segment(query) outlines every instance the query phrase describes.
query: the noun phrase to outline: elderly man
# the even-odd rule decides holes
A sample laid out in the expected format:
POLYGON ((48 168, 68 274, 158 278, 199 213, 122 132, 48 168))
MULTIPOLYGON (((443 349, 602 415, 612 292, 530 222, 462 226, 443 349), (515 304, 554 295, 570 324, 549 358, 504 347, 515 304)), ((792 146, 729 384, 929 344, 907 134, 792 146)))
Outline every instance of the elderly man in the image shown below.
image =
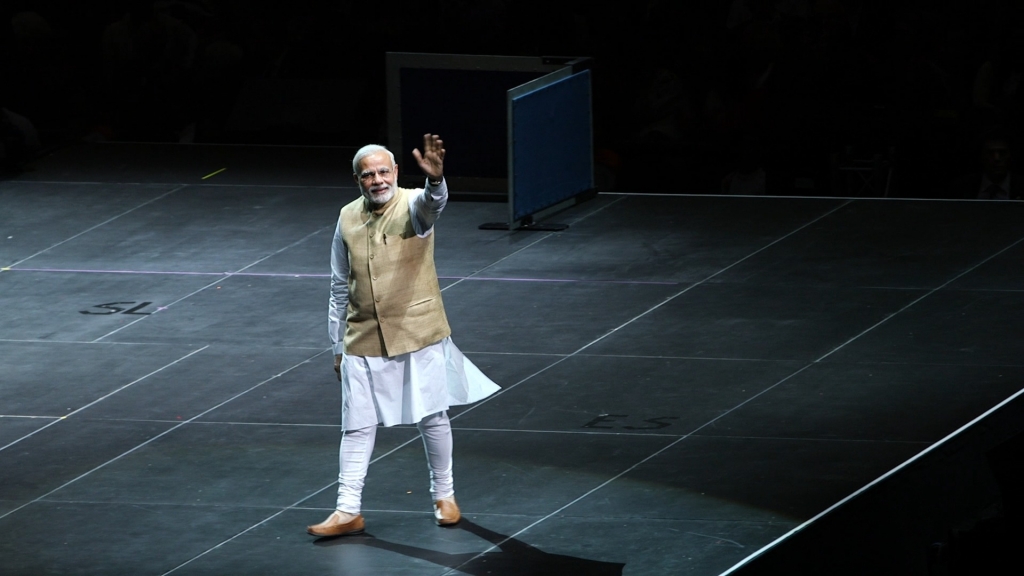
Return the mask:
POLYGON ((1015 172, 1011 172, 1011 135, 1000 128, 993 128, 984 133, 978 143, 980 173, 967 174, 953 181, 951 197, 958 198, 993 200, 1024 200, 1024 177, 1015 172))
POLYGON ((422 436, 428 462, 435 521, 440 526, 454 525, 462 517, 455 499, 452 474, 452 433, 446 411, 450 406, 474 402, 499 390, 452 343, 433 261, 433 225, 447 203, 447 188, 443 176, 444 146, 438 135, 424 135, 423 153, 414 149, 413 155, 426 178, 425 189, 397 188, 398 170, 393 154, 381 145, 364 146, 353 158, 354 177, 362 196, 341 209, 332 247, 332 275, 328 325, 334 351, 334 368, 342 385, 342 432, 337 509, 324 522, 307 527, 307 533, 320 537, 358 534, 365 530, 360 498, 373 447, 377 425, 416 424, 422 436))

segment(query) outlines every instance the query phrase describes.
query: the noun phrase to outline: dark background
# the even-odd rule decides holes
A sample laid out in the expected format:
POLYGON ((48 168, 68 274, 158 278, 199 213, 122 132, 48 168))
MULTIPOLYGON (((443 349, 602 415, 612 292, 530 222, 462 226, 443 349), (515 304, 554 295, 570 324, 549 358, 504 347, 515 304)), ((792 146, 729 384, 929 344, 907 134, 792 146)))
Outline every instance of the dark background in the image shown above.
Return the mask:
POLYGON ((45 150, 84 140, 356 146, 385 140, 384 52, 393 51, 473 54, 589 56, 594 57, 596 149, 603 189, 717 193, 726 174, 746 165, 764 169, 768 194, 827 195, 884 195, 907 197, 963 197, 953 182, 978 169, 978 146, 982 135, 995 129, 1013 135, 1019 133, 1024 55, 1024 3, 1004 0, 944 0, 905 2, 865 0, 729 0, 695 3, 662 0, 606 3, 577 1, 445 0, 393 3, 310 0, 195 0, 161 1, 3 0, 0 104, 34 123, 45 150), (281 114, 274 103, 287 100, 301 113, 281 114), (856 174, 839 168, 856 165, 877 169, 856 174))

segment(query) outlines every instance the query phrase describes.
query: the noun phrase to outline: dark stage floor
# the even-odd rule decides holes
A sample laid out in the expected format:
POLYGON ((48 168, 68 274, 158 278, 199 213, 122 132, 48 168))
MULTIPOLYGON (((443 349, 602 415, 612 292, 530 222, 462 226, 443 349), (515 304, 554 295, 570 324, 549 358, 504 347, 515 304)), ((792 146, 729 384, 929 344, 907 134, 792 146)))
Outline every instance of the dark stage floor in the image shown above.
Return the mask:
POLYGON ((424 453, 414 427, 381 429, 364 496, 367 536, 316 542, 303 531, 334 508, 340 394, 327 347, 326 320, 330 241, 339 207, 357 194, 346 169, 351 152, 322 148, 223 150, 207 147, 94 146, 60 151, 0 189, 0 574, 391 574, 720 574, 1023 388, 1024 203, 633 195, 602 195, 554 218, 572 225, 561 233, 480 231, 478 224, 505 219, 505 204, 452 202, 437 225, 437 262, 455 342, 505 390, 473 407, 454 409, 456 490, 466 521, 452 530, 433 526, 424 453))

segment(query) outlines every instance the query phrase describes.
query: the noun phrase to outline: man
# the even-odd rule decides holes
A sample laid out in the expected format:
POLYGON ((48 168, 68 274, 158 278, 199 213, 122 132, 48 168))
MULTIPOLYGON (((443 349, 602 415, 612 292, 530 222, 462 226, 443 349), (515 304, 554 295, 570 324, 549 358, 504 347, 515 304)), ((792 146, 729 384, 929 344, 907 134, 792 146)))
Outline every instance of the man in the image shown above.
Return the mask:
POLYGON ((993 129, 986 133, 981 141, 979 164, 981 168, 981 173, 967 175, 955 181, 955 197, 990 200, 1021 200, 1024 183, 1016 173, 1011 172, 1011 142, 1008 133, 998 129, 993 129))
POLYGON ((444 147, 437 135, 425 134, 422 155, 417 148, 412 154, 426 177, 425 189, 397 188, 398 168, 392 153, 382 146, 368 145, 358 151, 353 160, 354 179, 363 196, 341 209, 332 247, 332 275, 328 325, 334 352, 334 368, 342 385, 342 430, 337 508, 324 522, 307 527, 307 532, 319 537, 362 534, 361 495, 378 425, 416 424, 424 441, 430 473, 430 488, 437 525, 452 526, 462 518, 455 499, 452 475, 452 433, 446 410, 452 405, 471 403, 492 394, 499 388, 466 359, 451 340, 433 260, 433 225, 448 201, 443 173, 444 147))
POLYGON ((977 199, 1010 199, 1017 200, 1021 198, 1019 181, 1011 188, 1012 182, 1010 170, 1010 149, 1009 138, 1003 135, 991 134, 985 141, 982 148, 982 176, 977 195, 977 199))

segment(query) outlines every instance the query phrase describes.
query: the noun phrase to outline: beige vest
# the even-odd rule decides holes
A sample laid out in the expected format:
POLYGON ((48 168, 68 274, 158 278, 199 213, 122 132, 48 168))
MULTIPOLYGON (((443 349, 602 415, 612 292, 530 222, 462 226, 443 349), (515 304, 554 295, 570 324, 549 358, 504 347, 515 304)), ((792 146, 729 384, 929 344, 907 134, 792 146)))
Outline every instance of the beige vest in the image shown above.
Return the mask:
POLYGON ((418 237, 413 228, 409 207, 409 195, 421 191, 396 188, 395 197, 382 209, 371 213, 366 200, 360 198, 342 208, 340 214, 342 237, 350 254, 349 297, 344 338, 345 353, 361 356, 395 356, 421 349, 450 335, 450 330, 444 310, 433 258, 434 236, 433 231, 424 238, 418 237))

